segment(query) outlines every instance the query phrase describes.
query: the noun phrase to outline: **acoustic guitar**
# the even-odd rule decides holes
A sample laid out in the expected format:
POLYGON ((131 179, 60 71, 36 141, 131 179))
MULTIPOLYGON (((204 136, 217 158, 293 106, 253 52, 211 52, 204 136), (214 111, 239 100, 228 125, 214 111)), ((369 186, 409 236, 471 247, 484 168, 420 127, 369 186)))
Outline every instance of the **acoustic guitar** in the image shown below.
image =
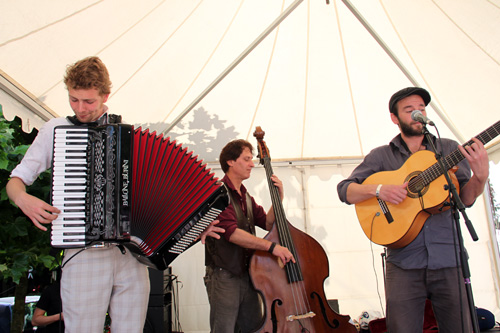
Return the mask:
MULTIPOLYGON (((447 181, 437 161, 434 153, 430 151, 420 151, 410 156, 400 169, 393 171, 386 171, 375 173, 367 178, 362 184, 403 184, 408 181, 407 196, 402 203, 395 205, 373 197, 355 205, 357 217, 366 236, 374 243, 391 248, 400 248, 407 245, 416 238, 430 214, 435 214, 450 208, 446 205, 450 194, 447 181)), ((457 169, 456 165, 465 158, 458 148, 444 158, 444 166, 458 191, 458 182, 454 173, 457 169)), ((476 138, 485 144, 500 134, 500 120, 486 130, 479 134, 476 138)), ((471 145, 474 141, 470 140, 462 146, 471 145)))

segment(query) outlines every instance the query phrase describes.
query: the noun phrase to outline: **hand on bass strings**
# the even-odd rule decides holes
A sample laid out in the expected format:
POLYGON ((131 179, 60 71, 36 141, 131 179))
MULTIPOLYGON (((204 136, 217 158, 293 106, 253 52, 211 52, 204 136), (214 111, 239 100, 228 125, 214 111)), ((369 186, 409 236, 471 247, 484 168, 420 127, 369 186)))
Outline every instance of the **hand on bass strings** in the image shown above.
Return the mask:
POLYGON ((282 181, 275 175, 274 174, 271 176, 271 180, 272 180, 274 185, 278 188, 279 196, 280 194, 280 199, 283 200, 284 196, 284 189, 282 181))
POLYGON ((272 250, 272 254, 277 257, 281 259, 281 261, 283 264, 283 266, 287 264, 287 263, 291 261, 291 262, 295 263, 296 261, 293 255, 289 250, 289 249, 278 244, 276 244, 272 250))

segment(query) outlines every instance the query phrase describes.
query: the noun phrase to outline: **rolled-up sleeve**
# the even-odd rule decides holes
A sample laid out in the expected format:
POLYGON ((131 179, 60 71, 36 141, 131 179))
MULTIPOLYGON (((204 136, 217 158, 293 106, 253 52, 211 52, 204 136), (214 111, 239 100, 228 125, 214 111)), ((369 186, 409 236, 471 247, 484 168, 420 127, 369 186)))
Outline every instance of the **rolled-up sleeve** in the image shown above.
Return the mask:
POLYGON ((42 126, 33 142, 20 163, 15 167, 10 176, 19 178, 28 186, 32 184, 41 173, 49 169, 52 163, 53 139, 53 132, 55 127, 61 125, 68 125, 69 123, 66 118, 56 118, 50 120, 42 126))
MULTIPOLYGON (((231 236, 238 226, 236 214, 234 207, 231 204, 218 216, 219 224, 216 226, 225 229, 224 237, 229 241, 231 236)), ((251 208, 253 212, 254 224, 265 230, 266 224, 266 213, 262 206, 258 205, 252 196, 252 206, 251 208)))
POLYGON ((363 183, 366 178, 380 170, 380 163, 381 149, 375 149, 366 156, 362 163, 357 166, 349 177, 342 181, 337 185, 337 190, 339 198, 341 201, 347 204, 351 204, 347 199, 347 188, 351 183, 355 183, 359 184, 363 183))
POLYGON ((218 217, 219 223, 217 227, 223 228, 225 231, 223 235, 225 239, 229 241, 230 238, 233 233, 236 229, 237 227, 237 223, 236 214, 233 206, 230 204, 218 217))

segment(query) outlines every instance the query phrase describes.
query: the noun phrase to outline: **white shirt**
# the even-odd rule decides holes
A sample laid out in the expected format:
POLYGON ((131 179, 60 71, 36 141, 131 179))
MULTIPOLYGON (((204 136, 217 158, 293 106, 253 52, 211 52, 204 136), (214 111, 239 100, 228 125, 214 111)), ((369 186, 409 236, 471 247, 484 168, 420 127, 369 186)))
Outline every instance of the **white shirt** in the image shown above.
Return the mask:
MULTIPOLYGON (((10 177, 17 177, 21 179, 26 186, 31 186, 40 174, 52 167, 54 136, 54 129, 56 126, 67 125, 74 125, 66 118, 55 118, 46 122, 40 129, 35 139, 22 160, 11 173, 10 177)), ((108 108, 104 105, 104 114, 99 119, 103 118, 102 122, 107 124, 107 115, 108 108)))
POLYGON ((10 176, 19 178, 28 186, 32 185, 33 183, 41 173, 47 170, 52 166, 52 162, 54 135, 54 127, 62 125, 73 125, 67 118, 55 118, 46 122, 40 129, 38 134, 26 153, 20 164, 18 164, 12 172, 10 176))

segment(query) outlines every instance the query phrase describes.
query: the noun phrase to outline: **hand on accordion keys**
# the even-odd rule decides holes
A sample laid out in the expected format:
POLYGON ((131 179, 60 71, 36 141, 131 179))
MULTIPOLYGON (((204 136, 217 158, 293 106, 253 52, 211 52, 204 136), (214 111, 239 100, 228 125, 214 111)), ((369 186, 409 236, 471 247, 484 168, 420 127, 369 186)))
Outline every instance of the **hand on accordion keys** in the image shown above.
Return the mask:
POLYGON ((55 219, 56 219, 61 210, 32 195, 27 193, 25 185, 20 178, 13 177, 7 184, 6 189, 11 199, 33 223, 36 227, 44 231, 48 229, 42 224, 50 224, 55 219))
POLYGON ((214 237, 212 238, 220 239, 220 237, 219 233, 224 233, 225 229, 218 227, 214 226, 219 223, 219 220, 214 220, 200 235, 196 240, 200 239, 202 244, 205 244, 205 240, 207 236, 214 237))

